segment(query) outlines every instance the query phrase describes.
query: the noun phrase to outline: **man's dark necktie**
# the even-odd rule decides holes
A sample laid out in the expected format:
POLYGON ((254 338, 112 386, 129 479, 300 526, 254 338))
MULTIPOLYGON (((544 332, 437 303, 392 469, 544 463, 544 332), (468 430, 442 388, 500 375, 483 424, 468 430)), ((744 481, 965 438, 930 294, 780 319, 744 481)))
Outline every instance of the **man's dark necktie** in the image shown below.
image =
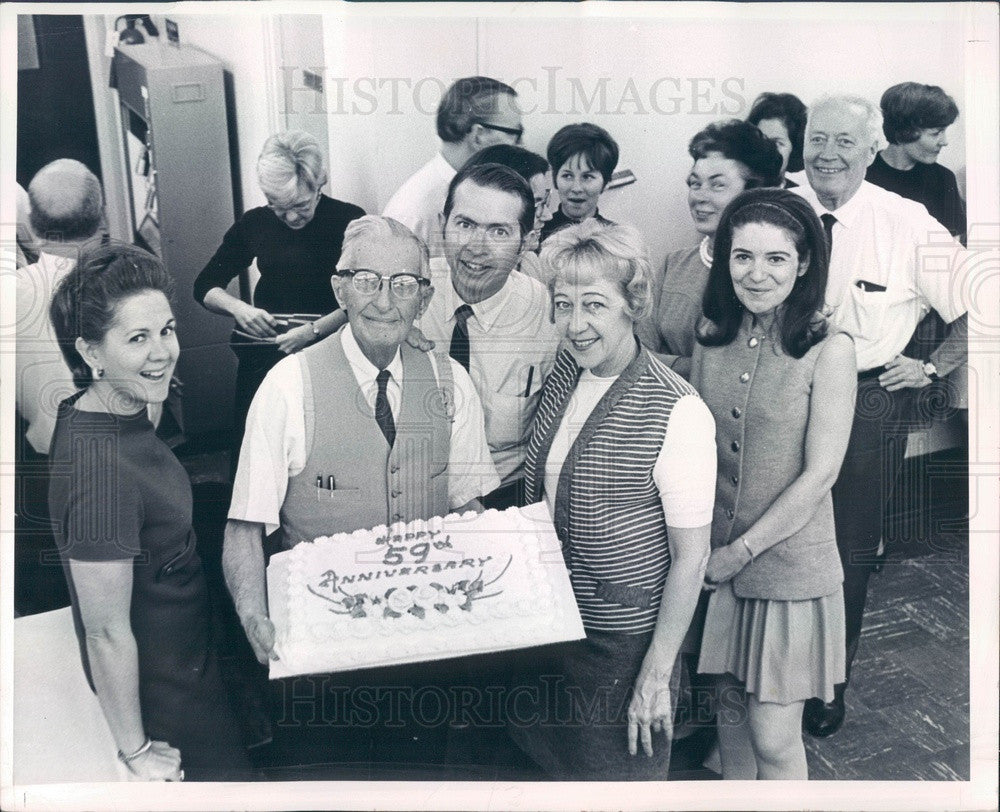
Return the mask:
POLYGON ((389 402, 387 396, 387 385, 390 375, 388 370, 383 369, 378 374, 376 378, 378 390, 375 402, 375 418, 378 425, 388 443, 390 448, 394 445, 396 430, 389 402))
POLYGON ((833 225, 837 222, 837 218, 833 214, 827 213, 823 213, 820 218, 823 224, 826 235, 828 246, 830 250, 830 254, 832 257, 833 237, 833 225))
POLYGON ((468 372, 470 365, 470 347, 468 326, 467 322, 469 317, 473 315, 473 309, 467 304, 463 304, 455 310, 456 323, 452 335, 450 347, 450 356, 464 367, 468 372))

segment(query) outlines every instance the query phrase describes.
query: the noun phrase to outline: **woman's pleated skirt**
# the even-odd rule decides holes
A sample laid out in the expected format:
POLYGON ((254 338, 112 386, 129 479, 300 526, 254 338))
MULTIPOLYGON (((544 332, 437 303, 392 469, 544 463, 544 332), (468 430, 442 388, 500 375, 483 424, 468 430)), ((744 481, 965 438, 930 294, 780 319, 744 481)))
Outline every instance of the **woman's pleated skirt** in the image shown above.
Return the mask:
POLYGON ((716 674, 730 673, 744 684, 747 692, 754 695, 758 701, 786 704, 818 697, 829 703, 833 698, 833 685, 845 681, 845 629, 843 594, 841 589, 821 598, 794 601, 738 598, 733 591, 732 582, 726 582, 711 595, 702 637, 698 670, 703 673, 716 674))

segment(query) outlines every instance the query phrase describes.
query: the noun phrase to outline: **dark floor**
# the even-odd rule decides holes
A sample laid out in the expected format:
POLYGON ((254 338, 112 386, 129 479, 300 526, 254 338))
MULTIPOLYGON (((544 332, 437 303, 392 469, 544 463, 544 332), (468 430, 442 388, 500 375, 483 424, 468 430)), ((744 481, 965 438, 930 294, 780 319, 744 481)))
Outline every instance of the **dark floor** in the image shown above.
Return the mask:
POLYGON ((952 550, 938 550, 922 557, 887 563, 883 572, 871 579, 862 639, 846 698, 848 712, 843 727, 830 738, 819 740, 806 737, 810 779, 915 780, 969 780, 969 710, 968 561, 964 548, 957 542, 952 550))
MULTIPOLYGON (((847 696, 848 713, 843 727, 829 739, 805 738, 811 779, 928 780, 969 780, 968 544, 961 527, 965 511, 964 459, 949 451, 909 464, 911 477, 932 485, 907 491, 906 503, 893 504, 885 571, 872 577, 863 636, 847 696)), ((231 691, 241 709, 253 758, 268 780, 378 779, 385 780, 544 780, 542 776, 508 741, 500 728, 477 737, 425 731, 426 744, 448 754, 449 768, 419 762, 422 742, 400 736, 393 752, 343 753, 312 759, 282 745, 282 731, 269 742, 266 703, 273 686, 248 662, 249 650, 233 617, 220 577, 221 532, 229 502, 227 453, 180 454, 194 485, 199 546, 210 580, 216 584, 216 610, 230 621, 218 625, 231 691)), ((685 780, 712 780, 720 777, 702 766, 703 744, 697 737, 676 746, 670 778, 685 780)))

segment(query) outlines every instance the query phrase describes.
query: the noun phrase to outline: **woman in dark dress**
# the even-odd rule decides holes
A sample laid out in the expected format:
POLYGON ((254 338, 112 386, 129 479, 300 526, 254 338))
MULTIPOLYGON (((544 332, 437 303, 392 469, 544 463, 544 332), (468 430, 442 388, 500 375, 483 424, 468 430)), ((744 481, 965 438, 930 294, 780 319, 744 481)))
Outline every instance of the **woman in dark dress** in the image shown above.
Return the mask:
POLYGON ((231 343, 239 359, 234 407, 235 417, 231 470, 235 469, 250 402, 266 374, 279 360, 338 330, 347 321, 332 292, 330 280, 340 255, 344 232, 349 222, 366 214, 361 208, 321 194, 328 177, 322 152, 315 138, 304 131, 290 130, 270 137, 265 143, 257 164, 258 182, 268 204, 248 211, 226 232, 221 245, 195 281, 194 297, 210 311, 234 317, 236 330, 231 343), (226 292, 229 283, 255 261, 260 275, 251 304, 226 292), (320 315, 318 319, 288 329, 273 314, 320 315))
MULTIPOLYGON (((924 205, 932 216, 964 245, 966 241, 967 221, 965 203, 959 191, 955 173, 938 162, 939 153, 947 144, 947 129, 958 119, 959 111, 954 100, 941 87, 911 82, 905 82, 888 88, 879 102, 883 116, 883 131, 889 145, 878 153, 866 173, 866 181, 924 205)), ((909 357, 926 359, 941 343, 950 331, 937 312, 932 310, 919 323, 910 342, 901 354, 909 357)), ((967 370, 961 368, 944 379, 934 383, 939 401, 959 407, 967 418, 968 394, 967 370)))
POLYGON ((50 457, 50 510, 67 579, 85 674, 98 699, 122 760, 137 780, 217 780, 246 780, 251 774, 211 646, 207 588, 192 529, 192 494, 187 474, 169 448, 156 437, 146 409, 165 400, 179 351, 169 299, 172 284, 158 259, 135 247, 113 244, 84 252, 54 294, 50 312, 58 342, 81 391, 60 404, 50 457))
POLYGON ((889 87, 880 100, 883 117, 883 131, 889 144, 876 157, 866 172, 867 181, 924 205, 930 214, 965 244, 966 212, 954 173, 937 162, 941 150, 948 144, 946 132, 958 117, 959 112, 955 101, 939 87, 911 82, 906 82, 889 87))

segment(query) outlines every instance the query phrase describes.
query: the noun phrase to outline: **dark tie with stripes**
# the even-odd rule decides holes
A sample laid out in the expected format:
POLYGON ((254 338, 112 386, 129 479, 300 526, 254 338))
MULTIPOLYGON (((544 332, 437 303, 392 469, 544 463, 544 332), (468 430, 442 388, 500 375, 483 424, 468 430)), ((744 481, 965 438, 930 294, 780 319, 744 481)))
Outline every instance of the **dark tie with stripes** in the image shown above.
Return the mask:
POLYGON ((470 347, 468 327, 468 318, 473 315, 473 310, 468 304, 464 304, 456 309, 455 314, 456 323, 452 335, 450 347, 450 356, 464 367, 468 372, 470 365, 470 347))
POLYGON ((827 241, 831 256, 832 256, 833 238, 833 225, 837 222, 837 218, 833 214, 827 213, 823 213, 820 218, 823 224, 826 235, 827 241))
POLYGON ((375 418, 378 425, 388 443, 390 448, 394 445, 396 430, 391 410, 387 396, 387 385, 390 375, 388 370, 382 369, 376 377, 378 388, 375 404, 375 418))

